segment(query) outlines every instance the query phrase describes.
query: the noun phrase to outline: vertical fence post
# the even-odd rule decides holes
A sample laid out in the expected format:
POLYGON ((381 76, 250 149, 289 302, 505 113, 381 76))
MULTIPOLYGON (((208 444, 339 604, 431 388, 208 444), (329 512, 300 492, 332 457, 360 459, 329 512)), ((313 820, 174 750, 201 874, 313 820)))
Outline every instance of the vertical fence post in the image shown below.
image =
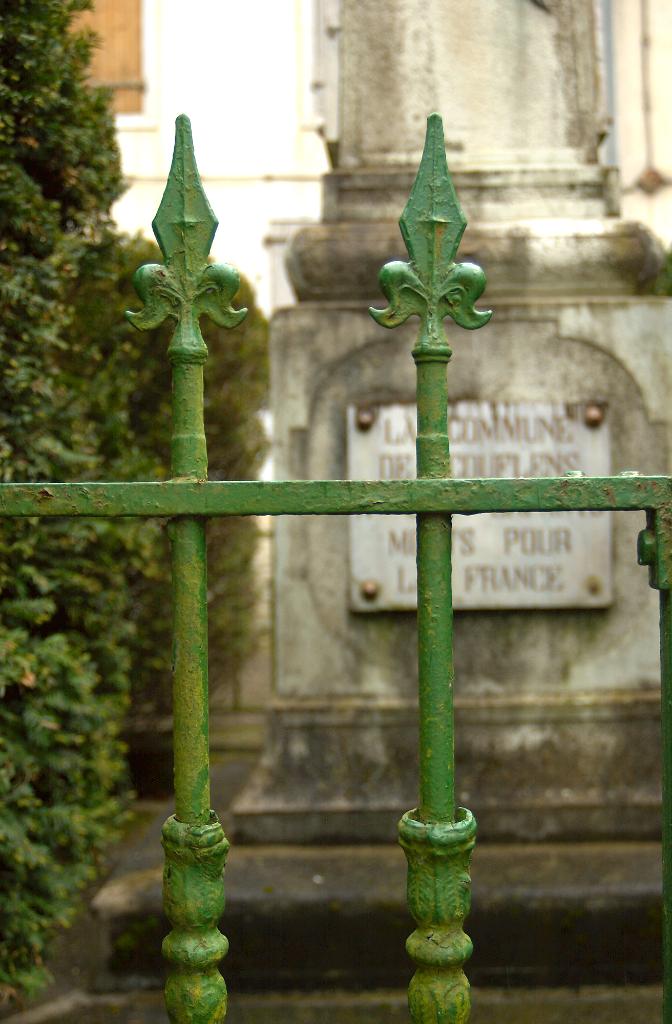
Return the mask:
MULTIPOLYGON (((662 844, 663 890, 662 922, 663 942, 663 1024, 672 1024, 672 597, 670 589, 660 589, 661 700, 662 738, 662 844)), ((672 544, 672 537, 669 532, 670 524, 668 524, 668 545, 672 544)))
MULTIPOLYGON (((223 871, 229 843, 210 804, 208 724, 208 672, 205 521, 198 517, 182 517, 170 523, 173 588, 173 670, 174 774, 176 813, 164 824, 164 909, 173 929, 163 942, 163 953, 171 965, 165 993, 169 1018, 173 1024, 218 1024, 226 1018, 226 986, 217 966, 229 946, 217 926, 224 907, 223 871)), ((233 310, 230 303, 239 286, 238 272, 226 265, 208 265, 208 256, 217 223, 203 190, 195 161, 189 121, 183 114, 177 119, 175 147, 169 179, 153 225, 166 265, 145 265, 136 272, 134 283, 145 309, 126 315, 137 329, 154 329, 168 317, 177 321, 168 351, 173 379, 171 465, 173 479, 207 480, 207 456, 203 412, 203 368, 208 352, 199 327, 199 317, 205 313, 221 326, 233 327, 242 321, 247 310, 233 310)))
POLYGON ((672 1024, 672 508, 667 506, 647 515, 647 528, 640 533, 638 541, 638 559, 641 564, 649 566, 650 585, 659 591, 660 622, 662 777, 662 871, 663 893, 662 911, 663 971, 663 1009, 662 1024, 672 1024))
MULTIPOLYGON (((451 559, 451 516, 440 512, 417 516, 418 621, 420 740, 420 806, 404 815, 399 826, 400 841, 408 861, 408 905, 418 926, 407 941, 407 949, 417 968, 409 988, 409 1005, 414 1024, 465 1024, 470 1014, 469 985, 462 969, 472 950, 471 942, 461 928, 470 906, 469 863, 477 826, 469 810, 455 807, 454 782, 453 670, 451 559)), ((417 469, 419 477, 449 477, 450 465, 447 413, 446 366, 452 354, 442 324, 447 315, 464 328, 475 329, 487 323, 492 313, 475 311, 474 304, 485 288, 484 272, 473 264, 457 264, 453 261, 466 224, 448 172, 441 118, 435 113, 428 120, 425 146, 419 170, 400 224, 411 263, 391 262, 381 269, 380 285, 390 304, 385 310, 370 310, 376 321, 393 328, 415 313, 422 321, 413 354, 417 369, 417 469)))

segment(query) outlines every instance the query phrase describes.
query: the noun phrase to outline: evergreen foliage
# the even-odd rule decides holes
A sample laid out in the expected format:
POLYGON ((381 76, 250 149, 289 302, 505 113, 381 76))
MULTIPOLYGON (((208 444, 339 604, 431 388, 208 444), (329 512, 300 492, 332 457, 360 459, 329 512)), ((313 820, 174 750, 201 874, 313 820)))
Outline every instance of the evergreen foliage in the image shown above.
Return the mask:
MULTIPOLYGON (((45 979, 42 959, 48 926, 68 921, 74 891, 89 877, 119 810, 115 794, 124 772, 116 725, 125 699, 128 666, 123 565, 112 547, 109 527, 88 523, 52 523, 37 530, 34 521, 0 524, 0 922, 0 980, 6 992, 31 991, 45 979)), ((86 39, 69 31, 73 15, 83 5, 59 0, 7 0, 1 5, 0 78, 0 477, 3 481, 60 478, 96 473, 103 465, 86 412, 85 391, 72 393, 60 368, 72 317, 66 297, 90 238, 106 228, 110 204, 121 192, 121 178, 113 126, 104 95, 88 88, 84 79, 90 50, 86 39)))
MULTIPOLYGON (((76 12, 90 5, 84 0, 0 0, 0 481, 160 478, 167 468, 170 394, 165 333, 138 335, 120 319, 124 307, 134 307, 129 278, 138 263, 157 258, 147 242, 119 238, 112 229, 108 210, 123 187, 107 95, 85 83, 92 40, 72 27, 76 12)), ((0 998, 35 991, 47 978, 43 961, 53 929, 70 921, 78 888, 93 876, 120 820, 121 797, 126 785, 121 727, 132 674, 145 701, 166 707, 169 648, 168 547, 159 523, 58 520, 0 521, 0 998)), ((212 475, 252 475, 262 442, 253 417, 265 387, 265 325, 247 293, 241 300, 252 307, 250 320, 234 332, 208 334, 212 358, 206 368, 212 475)), ((223 636, 231 641, 227 667, 233 671, 244 650, 246 631, 243 610, 251 601, 249 574, 217 593, 224 564, 247 574, 253 546, 253 525, 234 521, 214 526, 214 647, 223 636), (242 595, 236 609, 227 602, 238 586, 242 595)))

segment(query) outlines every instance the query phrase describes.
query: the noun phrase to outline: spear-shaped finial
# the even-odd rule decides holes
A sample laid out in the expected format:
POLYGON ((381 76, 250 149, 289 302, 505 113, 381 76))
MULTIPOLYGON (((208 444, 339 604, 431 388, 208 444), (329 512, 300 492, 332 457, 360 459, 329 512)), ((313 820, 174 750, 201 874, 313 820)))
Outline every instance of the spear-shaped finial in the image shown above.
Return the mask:
POLYGON ((165 259, 165 265, 150 264, 139 267, 134 277, 134 285, 146 308, 139 312, 126 312, 127 319, 139 330, 155 329, 168 317, 176 318, 177 326, 169 350, 170 361, 205 362, 207 350, 200 331, 199 318, 205 313, 221 327, 234 327, 244 319, 247 309, 234 310, 230 303, 239 286, 239 273, 228 264, 208 264, 209 252, 218 224, 205 194, 195 160, 190 121, 185 114, 177 117, 173 159, 165 190, 152 227, 165 259))
POLYGON ((448 315, 463 328, 475 329, 487 323, 492 315, 490 311, 477 311, 473 305, 485 289, 485 275, 478 266, 468 263, 456 264, 454 259, 467 222, 462 211, 447 166, 441 116, 434 112, 428 119, 424 150, 416 178, 400 221, 400 228, 411 262, 394 261, 383 266, 379 277, 381 288, 390 303, 385 310, 369 309, 373 318, 384 327, 396 327, 414 313, 422 319, 422 329, 416 350, 450 353, 441 323, 448 315))
POLYGON ((177 117, 174 149, 171 167, 162 199, 152 225, 153 231, 167 263, 185 260, 185 269, 196 274, 207 260, 218 222, 205 194, 196 163, 190 122, 188 117, 183 114, 177 117))
POLYGON ((239 287, 239 273, 228 264, 208 264, 210 248, 217 226, 217 221, 205 195, 195 160, 189 119, 184 114, 177 117, 174 154, 166 187, 153 224, 154 233, 164 255, 165 265, 149 264, 139 267, 134 276, 134 285, 145 307, 140 312, 127 312, 126 317, 139 330, 155 329, 169 317, 177 323, 167 352, 173 368, 173 431, 171 444, 173 476, 203 479, 207 478, 207 458, 203 416, 203 364, 207 358, 207 348, 201 333, 199 319, 205 313, 221 327, 236 327, 244 318, 248 310, 232 308, 231 301, 239 287))

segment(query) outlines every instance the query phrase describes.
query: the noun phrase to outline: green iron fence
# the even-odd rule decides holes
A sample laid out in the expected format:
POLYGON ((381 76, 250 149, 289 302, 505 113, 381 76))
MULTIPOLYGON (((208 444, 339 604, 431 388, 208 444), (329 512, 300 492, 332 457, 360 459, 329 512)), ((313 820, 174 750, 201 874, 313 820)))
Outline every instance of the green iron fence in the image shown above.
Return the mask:
POLYGON ((234 327, 247 312, 230 306, 239 281, 233 267, 207 263, 217 223, 203 191, 194 158, 189 120, 178 117, 174 157, 166 189, 153 225, 166 264, 140 267, 134 281, 145 308, 127 317, 139 330, 155 328, 168 317, 176 322, 168 353, 173 370, 172 480, 157 483, 1 484, 0 516, 164 517, 169 519, 172 551, 174 630, 174 760, 176 813, 164 824, 164 906, 172 928, 162 947, 170 968, 166 989, 167 1014, 174 1024, 217 1024, 226 1014, 226 986, 217 966, 228 946, 217 926, 224 906, 223 870, 229 843, 210 804, 209 776, 205 524, 208 517, 232 515, 417 514, 420 747, 420 798, 418 808, 403 815, 398 832, 408 863, 408 904, 417 925, 406 946, 417 968, 408 990, 411 1015, 416 1024, 466 1024, 469 1017, 469 986, 462 969, 472 950, 462 926, 470 905, 469 863, 477 826, 469 810, 455 807, 451 563, 451 515, 483 512, 645 510, 647 523, 639 538, 639 562, 649 566, 651 586, 660 590, 663 757, 663 860, 664 1024, 672 1021, 672 476, 567 477, 538 479, 450 479, 446 375, 451 353, 443 328, 447 316, 466 329, 481 328, 492 316, 473 307, 486 286, 481 268, 453 261, 466 224, 447 169, 441 119, 434 113, 429 119, 422 163, 399 225, 411 260, 386 264, 379 277, 389 307, 369 312, 383 327, 396 327, 414 313, 421 321, 413 356, 417 367, 417 479, 388 481, 208 482, 203 413, 203 366, 208 355, 198 322, 205 313, 221 326, 234 327))

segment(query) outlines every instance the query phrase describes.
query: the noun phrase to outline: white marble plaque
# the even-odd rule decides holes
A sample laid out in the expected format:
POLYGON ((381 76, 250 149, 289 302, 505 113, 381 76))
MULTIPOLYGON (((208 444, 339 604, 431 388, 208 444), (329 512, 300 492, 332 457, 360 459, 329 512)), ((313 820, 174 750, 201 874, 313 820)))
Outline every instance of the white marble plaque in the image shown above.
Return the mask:
MULTIPOLYGON (((453 517, 453 596, 455 609, 596 608, 608 606, 612 602, 610 512, 533 513, 524 512, 453 517)), ((591 476, 610 474, 608 411, 594 405, 555 403, 503 403, 460 401, 449 408, 449 431, 453 476, 458 477, 548 477, 580 470, 591 476)), ((414 516, 350 516, 350 606, 355 611, 411 610, 417 607, 414 516)), ((407 479, 415 476, 416 405, 396 404, 348 408, 348 475, 350 479, 407 479)))

